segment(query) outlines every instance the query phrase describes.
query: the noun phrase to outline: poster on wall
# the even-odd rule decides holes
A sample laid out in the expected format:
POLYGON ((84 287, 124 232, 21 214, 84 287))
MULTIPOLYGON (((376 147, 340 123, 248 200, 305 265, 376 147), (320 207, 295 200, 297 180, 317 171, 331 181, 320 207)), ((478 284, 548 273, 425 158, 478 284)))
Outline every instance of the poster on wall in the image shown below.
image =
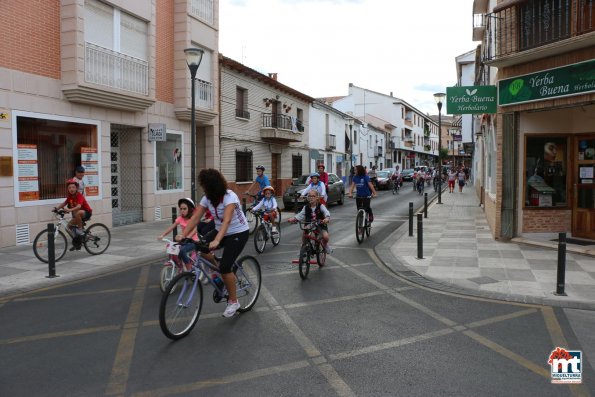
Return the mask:
POLYGON ((39 200, 39 183, 37 149, 37 145, 27 144, 18 144, 17 147, 18 153, 17 166, 19 201, 34 201, 39 200))
POLYGON ((99 196, 99 164, 98 157, 97 148, 87 147, 81 147, 81 164, 85 169, 85 175, 87 178, 88 184, 85 188, 85 195, 88 197, 99 196))

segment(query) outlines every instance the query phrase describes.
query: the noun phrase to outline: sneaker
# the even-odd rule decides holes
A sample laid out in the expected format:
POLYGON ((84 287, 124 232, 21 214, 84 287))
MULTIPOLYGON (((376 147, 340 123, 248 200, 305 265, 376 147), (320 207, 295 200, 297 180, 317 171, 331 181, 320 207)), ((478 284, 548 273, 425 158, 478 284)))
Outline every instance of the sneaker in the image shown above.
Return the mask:
POLYGON ((82 229, 76 228, 75 233, 78 236, 80 236, 84 235, 84 230, 82 229))
POLYGON ((228 303, 226 308, 222 315, 224 316, 222 317, 232 317, 240 307, 239 301, 238 303, 237 301, 233 303, 228 303))

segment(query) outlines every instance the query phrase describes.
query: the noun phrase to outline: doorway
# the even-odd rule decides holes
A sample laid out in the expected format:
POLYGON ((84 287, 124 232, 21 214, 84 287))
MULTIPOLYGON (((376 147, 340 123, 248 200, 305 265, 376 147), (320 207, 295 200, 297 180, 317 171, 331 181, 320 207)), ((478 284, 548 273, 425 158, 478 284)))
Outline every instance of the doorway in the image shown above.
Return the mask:
POLYGON ((595 135, 589 136, 575 136, 573 143, 573 150, 571 151, 575 165, 573 187, 572 228, 572 236, 595 240, 595 179, 594 175, 595 171, 595 135))
POLYGON ((281 155, 277 153, 272 153, 271 162, 271 182, 272 186, 275 190, 275 194, 278 196, 282 196, 282 182, 280 179, 280 159, 281 155))

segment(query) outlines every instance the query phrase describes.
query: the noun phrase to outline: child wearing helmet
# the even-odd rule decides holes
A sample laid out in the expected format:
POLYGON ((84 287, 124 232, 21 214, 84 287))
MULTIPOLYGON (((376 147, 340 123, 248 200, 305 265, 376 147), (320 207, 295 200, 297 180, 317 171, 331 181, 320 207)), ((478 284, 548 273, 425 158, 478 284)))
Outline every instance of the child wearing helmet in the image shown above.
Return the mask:
POLYGON ((268 186, 263 189, 263 193, 264 197, 257 205, 252 208, 251 212, 264 211, 263 220, 271 222, 273 226, 272 231, 277 232, 275 220, 276 221, 278 207, 274 194, 275 192, 273 186, 268 186))
POLYGON ((75 169, 75 175, 72 179, 77 181, 79 185, 78 190, 84 197, 86 195, 85 190, 85 189, 89 184, 88 178, 85 174, 85 168, 82 166, 77 166, 75 169))
MULTIPOLYGON (((74 179, 70 179, 66 182, 68 194, 64 202, 56 207, 55 209, 65 208, 65 212, 69 212, 72 213, 72 219, 70 225, 73 226, 77 226, 75 232, 78 237, 84 234, 83 229, 83 222, 89 220, 92 215, 92 210, 85 198, 78 190, 79 188, 79 183, 74 179)), ((81 242, 79 238, 75 238, 72 246, 71 251, 75 249, 80 250, 81 246, 81 242)))
POLYGON ((309 191, 314 190, 318 191, 320 198, 320 203, 325 205, 328 198, 326 190, 325 184, 320 181, 320 175, 317 173, 312 173, 310 176, 310 181, 307 187, 302 191, 301 196, 306 197, 309 191))

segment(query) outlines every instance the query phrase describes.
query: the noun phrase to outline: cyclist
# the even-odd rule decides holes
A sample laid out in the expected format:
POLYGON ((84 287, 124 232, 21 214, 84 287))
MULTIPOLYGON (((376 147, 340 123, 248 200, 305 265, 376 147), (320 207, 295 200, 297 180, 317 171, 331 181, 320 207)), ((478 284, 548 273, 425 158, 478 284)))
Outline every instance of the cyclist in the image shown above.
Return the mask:
POLYGON ((323 164, 319 164, 318 167, 319 180, 325 185, 326 191, 328 191, 328 184, 329 178, 328 174, 325 170, 325 165, 323 164))
POLYGON ((263 197, 263 189, 268 186, 270 186, 270 182, 267 176, 264 174, 265 168, 263 165, 258 165, 256 168, 257 176, 255 180, 252 184, 248 190, 248 192, 252 190, 255 185, 257 184, 259 185, 259 189, 257 193, 257 201, 260 201, 263 197))
POLYGON ((369 215, 369 223, 372 223, 374 218, 372 210, 370 206, 370 197, 376 197, 377 195, 376 191, 368 175, 366 175, 364 167, 360 165, 356 165, 356 174, 350 187, 348 196, 351 198, 353 195, 353 190, 356 189, 356 203, 358 210, 363 207, 369 215))
POLYGON ((371 169, 368 173, 368 175, 371 181, 375 188, 377 187, 377 170, 376 172, 377 166, 375 165, 373 165, 371 169))
POLYGON ((55 211, 64 207, 64 211, 72 213, 72 219, 69 226, 76 226, 75 231, 75 237, 73 240, 73 246, 70 251, 81 249, 82 244, 80 236, 84 235, 83 226, 83 222, 88 221, 92 215, 92 209, 89 205, 84 196, 78 191, 79 187, 79 183, 74 179, 70 179, 66 181, 68 193, 67 197, 63 203, 54 208, 55 211))
POLYGON ((214 250, 220 247, 224 247, 223 256, 218 266, 228 293, 228 304, 222 316, 227 317, 232 317, 240 307, 236 293, 236 278, 232 270, 232 266, 242 251, 249 237, 249 227, 241 206, 239 198, 232 190, 228 189, 227 181, 219 171, 211 168, 201 170, 198 176, 199 184, 205 193, 189 221, 180 236, 180 240, 192 235, 197 225, 207 209, 214 215, 215 230, 204 237, 209 243, 209 249, 214 250))
POLYGON ((330 220, 330 213, 325 205, 321 201, 320 193, 316 190, 312 190, 308 192, 307 198, 309 205, 305 205, 300 212, 288 220, 288 222, 293 223, 300 221, 309 223, 317 219, 319 222, 317 226, 320 230, 323 241, 322 242, 326 252, 330 254, 332 251, 328 243, 330 238, 327 225, 330 220))
POLYGON ((393 183, 393 189, 398 191, 402 184, 401 174, 399 166, 397 165, 395 168, 395 172, 392 174, 391 179, 393 183))
POLYGON ((312 190, 316 190, 319 194, 321 203, 325 205, 328 198, 326 190, 325 184, 320 181, 320 175, 317 173, 312 173, 310 176, 310 181, 307 187, 302 191, 301 196, 304 197, 312 190))
POLYGON ((417 175, 417 178, 414 184, 415 189, 421 194, 422 193, 424 189, 425 179, 425 175, 423 172, 419 171, 417 175))
POLYGON ((275 191, 273 187, 267 185, 263 190, 264 197, 257 205, 253 207, 251 211, 254 212, 260 211, 262 209, 264 212, 263 219, 266 221, 270 221, 272 225, 272 232, 275 233, 277 232, 276 221, 277 213, 278 209, 277 202, 274 196, 275 191))

